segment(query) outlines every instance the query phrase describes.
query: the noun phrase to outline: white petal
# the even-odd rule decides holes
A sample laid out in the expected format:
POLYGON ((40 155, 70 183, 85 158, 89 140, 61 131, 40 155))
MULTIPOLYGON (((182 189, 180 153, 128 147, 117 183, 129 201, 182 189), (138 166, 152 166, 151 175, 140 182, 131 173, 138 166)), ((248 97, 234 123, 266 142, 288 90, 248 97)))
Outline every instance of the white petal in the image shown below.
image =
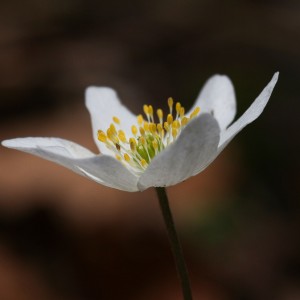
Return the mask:
POLYGON ((84 158, 94 156, 94 154, 89 150, 73 142, 59 138, 50 138, 30 137, 25 138, 18 138, 7 140, 2 141, 2 145, 8 148, 11 148, 38 155, 38 151, 41 149, 46 149, 56 154, 67 157, 74 158, 84 158))
POLYGON ((132 173, 121 163, 114 158, 110 156, 106 155, 98 155, 88 159, 77 160, 73 162, 86 176, 95 181, 106 186, 125 191, 131 192, 138 191, 137 184, 138 178, 132 173))
POLYGON ((188 114, 190 114, 195 108, 195 107, 199 106, 202 112, 212 113, 217 120, 222 131, 233 121, 236 113, 236 100, 235 95, 234 88, 231 81, 227 76, 223 75, 215 75, 208 79, 201 91, 194 105, 188 114))
POLYGON ((80 173, 75 165, 71 164, 67 158, 72 158, 77 159, 95 156, 92 152, 85 148, 77 144, 70 141, 65 140, 58 138, 49 138, 30 137, 26 138, 19 138, 8 140, 3 141, 2 145, 6 147, 15 149, 35 155, 51 161, 53 161, 70 169, 77 173, 80 173))
POLYGON ((69 141, 57 138, 17 138, 19 139, 6 140, 2 142, 2 145, 9 148, 13 148, 25 152, 30 153, 43 158, 49 160, 66 167, 79 174, 104 185, 118 189, 129 191, 137 191, 137 180, 136 176, 129 172, 122 164, 112 157, 104 155, 96 155, 79 145, 69 141))
POLYGON ((240 131, 248 124, 254 121, 261 114, 265 107, 271 95, 277 81, 279 73, 278 72, 273 75, 272 79, 269 83, 255 100, 252 104, 242 116, 227 129, 222 132, 221 133, 220 141, 219 146, 219 152, 223 150, 226 145, 231 141, 236 134, 240 131))
POLYGON ((195 169, 200 164, 204 164, 210 157, 216 153, 219 140, 219 134, 220 130, 217 121, 209 114, 202 114, 189 123, 181 133, 177 140, 158 155, 153 160, 143 174, 142 174, 138 183, 138 189, 143 190, 152 186, 167 186, 174 185, 186 179, 194 174, 195 169))
POLYGON ((112 122, 112 119, 114 116, 120 119, 121 123, 120 126, 122 130, 126 133, 127 137, 131 134, 131 126, 136 123, 136 116, 132 113, 124 106, 121 103, 115 91, 112 89, 105 87, 88 87, 86 90, 86 105, 89 111, 91 116, 93 135, 96 144, 101 152, 101 153, 111 155, 112 153, 104 144, 98 141, 97 136, 97 131, 100 130, 106 131, 112 122))

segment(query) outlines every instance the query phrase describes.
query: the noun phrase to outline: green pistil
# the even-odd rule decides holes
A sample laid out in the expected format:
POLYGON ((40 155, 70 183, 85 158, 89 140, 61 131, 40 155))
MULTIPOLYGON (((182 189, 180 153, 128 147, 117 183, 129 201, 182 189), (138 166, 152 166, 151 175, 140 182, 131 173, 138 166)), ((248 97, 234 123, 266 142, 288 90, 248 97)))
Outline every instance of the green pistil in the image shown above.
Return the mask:
POLYGON ((137 151, 142 158, 149 164, 150 162, 154 157, 156 153, 156 152, 153 146, 153 141, 155 141, 156 139, 158 146, 157 150, 159 153, 162 149, 162 145, 160 137, 155 137, 151 134, 147 134, 145 137, 146 145, 143 145, 139 138, 138 141, 137 151))

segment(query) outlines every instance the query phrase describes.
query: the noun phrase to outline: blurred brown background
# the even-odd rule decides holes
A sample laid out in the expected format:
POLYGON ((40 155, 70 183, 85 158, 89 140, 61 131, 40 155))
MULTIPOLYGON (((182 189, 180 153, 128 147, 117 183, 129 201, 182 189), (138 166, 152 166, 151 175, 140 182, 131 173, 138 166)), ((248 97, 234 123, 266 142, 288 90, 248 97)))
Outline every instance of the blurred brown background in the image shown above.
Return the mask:
MULTIPOLYGON (((236 87, 239 115, 245 110, 268 82, 275 71, 280 71, 280 78, 270 102, 262 116, 243 131, 205 172, 183 183, 168 189, 171 203, 191 274, 195 299, 204 300, 300 300, 299 177, 300 9, 299 1, 216 0, 158 1, 26 0, 2 0, 0 6, 0 139, 24 136, 57 136, 74 141, 96 151, 91 135, 89 116, 84 106, 84 90, 88 85, 111 86, 117 90, 123 102, 137 114, 144 103, 162 104, 170 95, 190 107, 206 78, 216 73, 228 74, 236 87)), ((154 191, 150 189, 143 193, 125 193, 100 186, 51 163, 29 155, 0 147, 0 300, 54 299, 73 300, 139 299, 180 300, 181 296, 173 262, 154 191)))

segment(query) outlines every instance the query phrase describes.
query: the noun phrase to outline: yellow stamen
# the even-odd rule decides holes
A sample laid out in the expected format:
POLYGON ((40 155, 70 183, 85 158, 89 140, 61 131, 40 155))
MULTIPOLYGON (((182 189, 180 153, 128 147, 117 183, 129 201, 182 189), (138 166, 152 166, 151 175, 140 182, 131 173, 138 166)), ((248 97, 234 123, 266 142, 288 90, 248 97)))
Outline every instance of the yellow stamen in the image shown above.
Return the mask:
POLYGON ((131 130, 133 135, 136 136, 138 131, 136 126, 134 125, 132 125, 131 130))
POLYGON ((106 135, 102 130, 98 130, 98 135, 97 136, 99 141, 103 142, 104 143, 108 142, 107 141, 107 136, 106 135))
POLYGON ((139 140, 142 144, 144 146, 146 146, 146 141, 144 137, 142 135, 139 140))
POLYGON ((174 102, 172 97, 169 97, 168 100, 168 104, 170 112, 170 114, 172 114, 173 106, 173 104, 174 102))
POLYGON ((186 117, 183 117, 181 120, 181 126, 185 126, 188 122, 190 120, 186 117))
POLYGON ((147 163, 145 159, 141 159, 140 164, 141 162, 142 167, 146 167, 147 165, 147 163))
POLYGON ((180 113, 181 108, 181 104, 178 102, 177 102, 175 107, 176 109, 177 115, 181 114, 180 113))
POLYGON ((110 126, 107 130, 107 137, 114 143, 118 143, 119 141, 114 128, 110 126))
POLYGON ((137 122, 139 126, 141 126, 143 122, 143 117, 141 114, 137 116, 137 122))
POLYGON ((173 116, 170 114, 168 114, 167 118, 167 122, 170 126, 173 122, 173 116))
POLYGON ((147 133, 149 130, 149 123, 148 122, 144 122, 144 129, 147 133))
POLYGON ((175 114, 173 114, 174 100, 170 97, 168 101, 169 112, 164 120, 164 114, 162 109, 157 109, 156 113, 158 120, 156 123, 154 120, 154 110, 152 105, 144 105, 143 108, 146 118, 144 118, 141 114, 136 117, 136 123, 131 126, 131 137, 126 137, 125 131, 118 128, 122 121, 116 116, 112 116, 112 122, 106 131, 100 130, 97 131, 97 137, 99 141, 105 144, 108 149, 114 152, 116 159, 120 161, 124 164, 128 164, 132 168, 137 170, 137 172, 143 172, 151 162, 155 156, 173 142, 174 142, 188 122, 199 114, 200 108, 196 107, 189 116, 185 116, 185 109, 182 107, 180 102, 176 102, 175 107, 175 114))
POLYGON ((183 118, 185 113, 185 111, 184 107, 181 107, 180 110, 180 114, 179 112, 180 118, 183 118))
POLYGON ((192 113, 191 112, 190 117, 191 119, 197 116, 200 111, 200 107, 196 107, 192 113))
POLYGON ((172 124, 172 128, 178 129, 179 127, 180 129, 180 124, 178 120, 174 120, 172 124))
POLYGON ((114 124, 112 123, 111 123, 109 128, 111 129, 112 134, 116 134, 117 132, 114 124))
POLYGON ((156 152, 158 148, 158 144, 156 140, 154 140, 153 142, 152 140, 152 145, 155 150, 156 152))
POLYGON ((139 130, 141 135, 144 136, 145 135, 145 131, 143 127, 140 127, 139 130))
POLYGON ((165 137, 164 136, 164 130, 162 124, 157 124, 157 130, 161 138, 165 137))
POLYGON ((164 122, 164 128, 167 132, 169 130, 169 126, 168 122, 164 122))
POLYGON ((148 105, 144 105, 143 108, 144 112, 146 116, 149 116, 149 110, 148 105))
POLYGON ((162 109, 157 109, 157 115, 160 122, 161 124, 163 121, 163 113, 162 109))
POLYGON ((161 133, 163 129, 162 124, 157 124, 157 129, 158 133, 161 133))
POLYGON ((172 134, 174 140, 177 136, 178 132, 176 128, 172 128, 172 134))
POLYGON ((120 125, 120 121, 119 118, 118 118, 114 116, 113 119, 113 120, 116 124, 120 125))
POLYGON ((129 141, 131 151, 135 152, 136 150, 137 143, 135 139, 134 138, 130 138, 129 141))
POLYGON ((118 133, 118 137, 123 143, 127 143, 127 141, 125 133, 123 130, 119 130, 118 133))
POLYGON ((153 109, 152 105, 149 105, 148 108, 148 114, 153 117, 153 109))
POLYGON ((156 129, 156 124, 155 123, 151 123, 150 126, 150 130, 152 134, 155 134, 157 132, 156 129))

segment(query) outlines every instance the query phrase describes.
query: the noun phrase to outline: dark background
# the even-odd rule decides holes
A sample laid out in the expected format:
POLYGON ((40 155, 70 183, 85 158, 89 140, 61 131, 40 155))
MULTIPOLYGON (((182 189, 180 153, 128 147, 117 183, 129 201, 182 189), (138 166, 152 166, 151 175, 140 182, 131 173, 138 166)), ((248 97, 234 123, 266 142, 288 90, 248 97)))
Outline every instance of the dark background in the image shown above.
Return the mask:
MULTIPOLYGON (((117 90, 123 102, 137 114, 145 102, 163 106, 167 97, 172 96, 187 107, 192 104, 205 80, 215 73, 227 74, 234 83, 238 101, 238 116, 246 109, 269 81, 275 71, 280 71, 280 78, 269 103, 261 117, 242 132, 206 171, 168 190, 172 207, 190 270, 195 299, 204 300, 296 300, 300 299, 299 141, 300 23, 300 3, 295 0, 282 1, 218 0, 158 1, 26 0, 2 0, 0 6, 0 139, 24 136, 57 136, 74 141, 96 151, 92 139, 89 116, 84 106, 84 90, 88 85, 111 86, 117 90)), ((73 300, 155 299, 174 300, 182 298, 154 190, 141 193, 125 193, 100 186, 49 162, 2 147, 0 153, 0 300, 54 299, 73 300)))

